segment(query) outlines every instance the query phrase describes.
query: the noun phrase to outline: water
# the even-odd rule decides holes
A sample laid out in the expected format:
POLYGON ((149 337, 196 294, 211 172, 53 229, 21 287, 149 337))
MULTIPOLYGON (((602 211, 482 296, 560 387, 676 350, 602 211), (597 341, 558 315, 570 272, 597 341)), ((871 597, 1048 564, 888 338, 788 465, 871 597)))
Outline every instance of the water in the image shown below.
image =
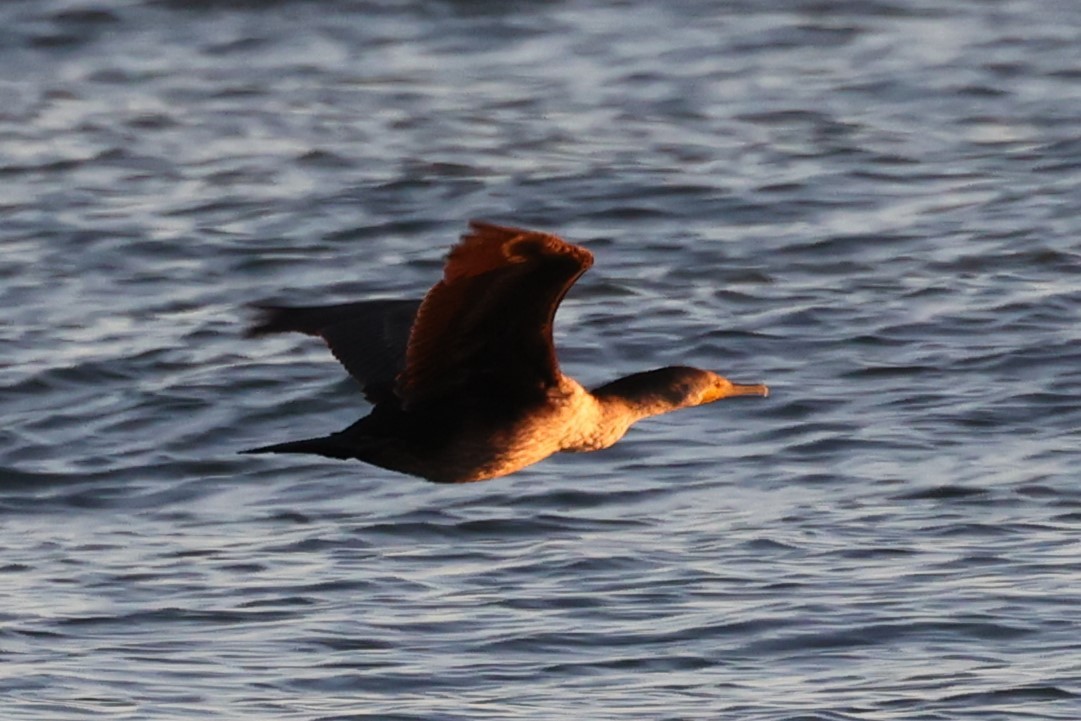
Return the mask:
POLYGON ((1077 26, 1081 7, 1071 2, 694 2, 203 2, 43 0, 0 5, 0 344, 0 687, 5 719, 734 719, 749 720, 1076 719, 1081 717, 1081 495, 1077 483, 1081 348, 1077 26), (538 226, 586 243, 598 259, 562 307, 557 330, 564 369, 587 383, 678 361, 771 385, 769 400, 741 399, 643 422, 609 452, 551 459, 506 479, 442 488, 356 463, 236 456, 243 447, 340 429, 366 411, 353 386, 322 346, 300 336, 244 341, 245 303, 419 296, 438 276, 442 255, 471 216, 538 226))

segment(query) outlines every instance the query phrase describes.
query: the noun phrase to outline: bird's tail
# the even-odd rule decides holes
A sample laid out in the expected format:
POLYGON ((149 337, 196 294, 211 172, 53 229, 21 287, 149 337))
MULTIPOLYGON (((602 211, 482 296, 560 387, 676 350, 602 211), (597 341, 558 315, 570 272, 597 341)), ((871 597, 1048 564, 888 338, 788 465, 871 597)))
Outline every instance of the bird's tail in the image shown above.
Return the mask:
POLYGON ((314 454, 337 459, 347 459, 356 457, 356 452, 334 435, 322 437, 285 442, 239 451, 243 454, 260 454, 271 453, 294 454, 314 454))

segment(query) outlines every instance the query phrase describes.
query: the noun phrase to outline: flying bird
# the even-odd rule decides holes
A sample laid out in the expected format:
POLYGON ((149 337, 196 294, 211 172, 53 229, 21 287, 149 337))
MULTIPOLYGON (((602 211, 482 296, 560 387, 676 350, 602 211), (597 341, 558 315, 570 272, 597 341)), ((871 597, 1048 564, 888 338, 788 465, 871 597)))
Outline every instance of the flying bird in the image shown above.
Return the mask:
POLYGON ((682 365, 635 373, 590 390, 560 371, 552 335, 554 314, 569 288, 594 262, 590 251, 550 234, 474 220, 447 257, 442 277, 422 300, 376 300, 315 307, 256 306, 259 317, 247 332, 252 337, 291 330, 322 338, 347 371, 359 382, 372 408, 369 414, 342 431, 325 436, 253 448, 244 453, 301 453, 356 460, 441 483, 480 481, 510 474, 562 451, 583 452, 604 449, 621 439, 631 425, 643 418, 736 396, 767 396, 768 388, 761 384, 736 384, 713 372, 682 365))

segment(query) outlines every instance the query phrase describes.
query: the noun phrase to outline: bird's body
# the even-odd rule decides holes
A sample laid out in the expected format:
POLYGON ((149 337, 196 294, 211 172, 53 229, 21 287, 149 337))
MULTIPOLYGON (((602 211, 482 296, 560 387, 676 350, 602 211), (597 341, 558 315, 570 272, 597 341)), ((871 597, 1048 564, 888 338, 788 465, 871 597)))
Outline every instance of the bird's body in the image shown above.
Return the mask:
POLYGON ((619 440, 633 423, 642 418, 735 395, 767 395, 766 386, 733 384, 713 372, 678 366, 633 375, 589 391, 560 371, 552 342, 552 322, 557 306, 570 286, 593 262, 591 253, 549 234, 476 222, 450 253, 442 278, 422 301, 374 301, 308 308, 262 307, 263 319, 250 330, 252 335, 294 330, 322 337, 349 372, 363 384, 365 394, 374 405, 372 412, 343 431, 323 437, 266 446, 249 452, 312 453, 335 458, 352 458, 437 482, 478 481, 509 474, 561 451, 591 451, 606 448, 619 440))

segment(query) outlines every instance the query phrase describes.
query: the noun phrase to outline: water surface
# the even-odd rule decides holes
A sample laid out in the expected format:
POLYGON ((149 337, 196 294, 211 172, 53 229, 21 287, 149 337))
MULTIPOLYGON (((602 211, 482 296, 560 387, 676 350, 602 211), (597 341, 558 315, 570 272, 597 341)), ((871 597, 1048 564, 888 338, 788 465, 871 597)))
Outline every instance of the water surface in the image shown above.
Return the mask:
POLYGON ((1081 114, 1075 3, 1051 2, 716 2, 203 2, 43 0, 0 7, 0 306, 0 411, 0 687, 7 719, 789 719, 1078 719, 1081 700, 1078 438, 1081 392, 1077 119, 1081 114), (438 277, 442 256, 471 216, 540 227, 587 244, 598 260, 560 310, 557 332, 564 369, 591 385, 642 368, 685 362, 772 386, 768 401, 742 399, 645 421, 609 452, 554 458, 506 479, 444 488, 352 462, 236 456, 246 446, 338 430, 366 411, 358 392, 322 346, 303 337, 242 340, 249 301, 320 303, 367 297, 418 297, 438 277))

